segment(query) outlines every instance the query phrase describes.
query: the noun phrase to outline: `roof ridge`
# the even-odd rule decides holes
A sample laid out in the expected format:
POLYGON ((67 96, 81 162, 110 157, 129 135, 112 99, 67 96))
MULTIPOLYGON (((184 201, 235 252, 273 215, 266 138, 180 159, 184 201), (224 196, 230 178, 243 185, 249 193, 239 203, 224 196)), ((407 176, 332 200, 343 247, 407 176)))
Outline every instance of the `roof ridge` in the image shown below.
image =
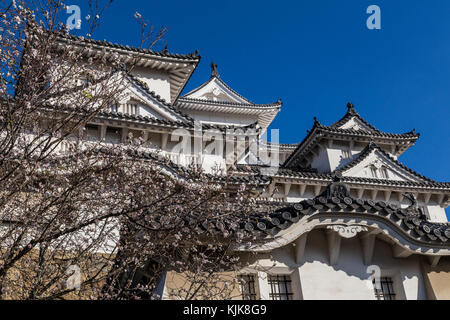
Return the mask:
MULTIPOLYGON (((369 177, 371 178, 344 176, 342 178, 342 182, 357 182, 374 183, 378 183, 386 185, 395 185, 417 187, 433 187, 446 188, 450 189, 450 182, 432 182, 428 181, 422 182, 406 181, 383 179, 375 178, 369 177)), ((325 180, 332 181, 334 172, 330 173, 322 173, 310 171, 300 170, 295 170, 290 168, 280 167, 276 174, 282 177, 297 177, 310 179, 312 178, 325 180)))
MULTIPOLYGON (((164 119, 159 119, 148 117, 150 116, 135 115, 119 112, 115 112, 104 110, 99 113, 100 116, 110 116, 118 118, 123 118, 131 120, 142 121, 159 124, 177 126, 181 126, 187 128, 194 128, 193 123, 189 122, 176 121, 164 119)), ((243 126, 231 126, 211 124, 207 124, 203 123, 202 126, 207 129, 220 129, 218 130, 227 129, 234 129, 251 128, 256 127, 256 123, 251 124, 243 126)))
POLYGON ((256 214, 252 217, 241 224, 241 228, 252 234, 260 234, 263 236, 271 235, 272 237, 266 239, 270 241, 276 241, 275 235, 282 230, 285 230, 296 224, 304 223, 306 220, 311 221, 315 219, 319 219, 319 215, 324 212, 328 212, 332 215, 342 215, 342 211, 346 211, 350 214, 355 212, 364 215, 364 219, 383 219, 383 223, 389 223, 393 227, 395 231, 400 230, 406 234, 411 240, 429 244, 436 244, 450 248, 448 241, 450 238, 450 228, 448 224, 438 223, 432 222, 427 220, 423 213, 412 205, 406 208, 402 208, 395 203, 384 201, 376 201, 359 198, 355 198, 350 195, 348 187, 344 183, 338 182, 332 182, 327 187, 326 191, 313 198, 306 199, 296 203, 287 204, 282 208, 280 208, 268 214, 264 213, 256 214), (399 219, 403 222, 400 224, 396 223, 399 219))
POLYGON ((339 128, 328 126, 323 125, 319 123, 320 127, 325 130, 332 132, 337 132, 353 134, 363 134, 376 136, 397 137, 417 137, 417 139, 420 135, 419 133, 415 133, 414 129, 410 131, 405 133, 389 133, 381 131, 373 132, 364 130, 346 129, 339 128))
POLYGON ((202 99, 185 97, 183 96, 176 100, 179 101, 184 101, 188 100, 189 101, 205 103, 210 104, 232 105, 235 106, 250 106, 267 107, 279 105, 283 105, 281 99, 278 100, 274 102, 265 104, 245 103, 240 103, 224 101, 217 101, 202 99))
POLYGON ((87 38, 83 36, 79 36, 71 35, 67 33, 63 32, 59 32, 53 31, 59 37, 63 39, 75 41, 80 41, 106 47, 125 50, 132 52, 136 52, 148 54, 160 57, 176 58, 180 59, 189 60, 199 60, 201 55, 198 55, 198 49, 194 52, 186 54, 180 54, 172 53, 168 52, 166 48, 160 52, 155 51, 151 49, 144 49, 136 47, 131 47, 128 45, 124 45, 107 41, 104 39, 103 41, 90 38, 87 38))
POLYGON ((255 103, 240 94, 233 89, 226 83, 222 80, 217 70, 217 64, 213 64, 215 63, 213 61, 211 64, 211 74, 209 79, 203 83, 198 87, 194 89, 179 98, 186 98, 186 96, 196 92, 198 91, 214 80, 216 80, 219 82, 230 91, 237 96, 246 101, 250 104, 255 105, 257 105, 255 103))
POLYGON ((239 97, 246 101, 250 104, 256 105, 255 104, 255 103, 243 96, 237 92, 233 89, 219 77, 215 76, 211 76, 216 79, 221 83, 228 89, 233 93, 237 95, 239 97))
POLYGON ((381 131, 376 128, 367 121, 358 113, 354 107, 353 103, 349 102, 348 101, 347 106, 348 110, 347 111, 343 118, 342 118, 336 122, 329 126, 330 127, 337 127, 342 124, 344 123, 352 117, 356 117, 367 126, 371 129, 377 132, 381 133, 381 131))

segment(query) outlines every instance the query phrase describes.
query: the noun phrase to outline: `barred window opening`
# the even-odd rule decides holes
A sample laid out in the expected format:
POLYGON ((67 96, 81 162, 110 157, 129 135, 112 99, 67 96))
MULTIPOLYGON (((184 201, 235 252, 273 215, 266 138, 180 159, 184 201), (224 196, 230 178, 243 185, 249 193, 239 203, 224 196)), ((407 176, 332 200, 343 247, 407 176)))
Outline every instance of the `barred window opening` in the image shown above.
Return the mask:
POLYGON ((291 280, 290 276, 284 275, 277 275, 273 276, 269 276, 268 280, 270 288, 269 298, 272 300, 293 300, 293 294, 291 284, 291 280))
POLYGON ((258 299, 256 289, 256 276, 254 275, 240 275, 239 277, 239 281, 241 289, 242 299, 245 300, 256 300, 258 299))

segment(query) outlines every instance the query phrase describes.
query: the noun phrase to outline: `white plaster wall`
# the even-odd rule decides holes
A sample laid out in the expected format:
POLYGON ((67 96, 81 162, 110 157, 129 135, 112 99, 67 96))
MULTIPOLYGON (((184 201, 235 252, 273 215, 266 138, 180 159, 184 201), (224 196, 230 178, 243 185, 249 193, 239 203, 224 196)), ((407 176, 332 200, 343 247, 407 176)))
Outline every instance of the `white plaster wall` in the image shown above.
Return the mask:
POLYGON ((330 172, 330 162, 329 155, 326 149, 325 148, 321 148, 319 154, 319 156, 315 157, 312 162, 311 165, 312 168, 316 168, 320 173, 330 172))
POLYGON ((144 81, 149 87, 149 89, 159 95, 168 102, 171 102, 170 89, 170 77, 169 73, 165 72, 158 71, 146 68, 137 67, 133 69, 132 74, 142 81, 144 81))
MULTIPOLYGON (((363 262, 362 252, 360 241, 357 237, 349 239, 342 238, 340 254, 337 264, 332 267, 329 263, 328 246, 325 231, 320 229, 309 232, 302 264, 296 264, 294 258, 294 249, 291 245, 275 250, 258 260, 254 265, 267 274, 290 274, 293 281, 292 285, 295 292, 294 298, 310 300, 375 300, 374 290, 371 281, 371 273, 367 273, 367 267, 363 262)), ((395 289, 398 299, 419 300, 427 298, 420 265, 420 260, 418 256, 413 256, 403 259, 393 257, 391 246, 382 240, 376 239, 372 264, 380 267, 383 276, 393 277, 395 289)), ((268 297, 268 292, 261 292, 261 297, 268 297)), ((260 281, 264 281, 264 275, 260 281)))
POLYGON ((444 208, 439 205, 428 205, 427 207, 430 218, 431 221, 436 222, 445 223, 443 222, 448 222, 447 216, 446 215, 445 208, 444 208))

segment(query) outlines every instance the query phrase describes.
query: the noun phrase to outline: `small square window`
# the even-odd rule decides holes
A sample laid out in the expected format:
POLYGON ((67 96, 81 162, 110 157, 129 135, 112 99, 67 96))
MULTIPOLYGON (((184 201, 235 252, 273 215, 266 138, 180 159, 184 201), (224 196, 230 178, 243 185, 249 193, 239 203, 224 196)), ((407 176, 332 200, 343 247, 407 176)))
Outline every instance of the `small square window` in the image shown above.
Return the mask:
POLYGON ((291 280, 290 276, 286 275, 276 275, 272 276, 269 276, 268 281, 270 288, 269 298, 272 300, 293 300, 293 294, 291 284, 291 280))
POLYGON ((256 286, 256 276, 254 275, 241 275, 238 277, 239 281, 241 290, 242 298, 244 300, 256 300, 258 299, 257 295, 256 286))
POLYGON ((377 300, 394 300, 396 299, 396 295, 394 289, 393 282, 392 278, 388 277, 381 277, 380 279, 379 288, 376 287, 375 283, 375 279, 372 280, 373 285, 374 283, 374 288, 375 296, 377 300))

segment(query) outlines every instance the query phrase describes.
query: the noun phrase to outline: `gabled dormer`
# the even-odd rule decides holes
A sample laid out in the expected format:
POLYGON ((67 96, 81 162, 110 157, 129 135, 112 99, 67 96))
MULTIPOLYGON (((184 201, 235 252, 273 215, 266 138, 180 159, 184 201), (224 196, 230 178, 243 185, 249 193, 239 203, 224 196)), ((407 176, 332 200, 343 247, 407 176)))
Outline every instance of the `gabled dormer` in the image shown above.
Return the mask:
POLYGON ((348 102, 347 107, 347 111, 343 118, 329 126, 323 125, 314 117, 314 124, 305 139, 301 142, 297 148, 288 158, 284 164, 285 167, 293 169, 298 168, 312 168, 324 173, 329 173, 345 165, 354 159, 370 142, 374 142, 383 150, 395 159, 411 146, 413 145, 420 135, 415 133, 415 130, 401 134, 386 133, 379 130, 373 126, 359 115, 352 104, 348 102))
POLYGON ((239 94, 229 86, 221 79, 217 69, 217 65, 212 62, 211 67, 211 74, 210 79, 195 89, 186 94, 182 96, 182 99, 198 99, 208 101, 213 101, 233 103, 240 104, 254 104, 253 102, 239 94))
POLYGON ((109 107, 102 112, 102 115, 123 118, 129 118, 145 120, 146 119, 159 120, 190 124, 192 123, 192 119, 181 113, 175 109, 163 98, 153 91, 151 91, 148 85, 143 81, 131 75, 125 75, 122 92, 118 96, 116 100, 111 103, 109 107))
POLYGON ((211 75, 208 81, 178 99, 175 105, 177 109, 189 115, 193 118, 204 123, 239 126, 240 125, 248 125, 256 122, 262 129, 263 134, 281 108, 282 104, 281 100, 267 104, 256 104, 250 100, 241 95, 222 80, 217 70, 217 64, 211 63, 211 75))
POLYGON ((339 172, 345 177, 353 177, 395 181, 421 183, 435 183, 437 182, 422 175, 407 167, 378 146, 372 141, 356 158, 349 163, 335 170, 339 172))

